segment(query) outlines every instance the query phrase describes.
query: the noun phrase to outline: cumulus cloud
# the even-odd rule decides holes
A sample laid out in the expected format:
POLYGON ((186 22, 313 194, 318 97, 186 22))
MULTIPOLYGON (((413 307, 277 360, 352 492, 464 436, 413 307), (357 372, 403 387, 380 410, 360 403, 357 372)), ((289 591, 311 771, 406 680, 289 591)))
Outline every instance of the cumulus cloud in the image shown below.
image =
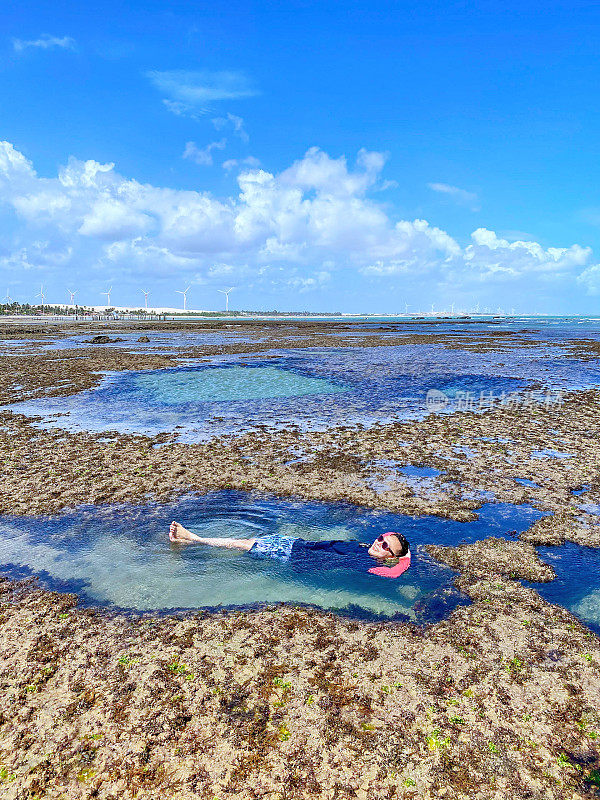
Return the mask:
MULTIPOLYGON (((309 291, 322 289, 341 270, 382 282, 406 275, 410 281, 464 288, 518 281, 524 278, 578 281, 591 293, 600 289, 600 267, 593 264, 591 249, 575 244, 565 247, 545 247, 534 241, 508 241, 486 227, 475 230, 468 245, 462 247, 450 234, 423 219, 397 220, 370 196, 380 184, 386 154, 361 150, 352 164, 313 147, 280 173, 272 173, 255 163, 236 163, 238 192, 221 199, 203 190, 181 190, 145 184, 118 174, 114 164, 70 159, 54 178, 38 177, 31 162, 6 141, 0 144, 0 225, 7 232, 0 255, 0 266, 12 270, 66 270, 76 267, 86 272, 104 271, 113 275, 177 275, 178 279, 200 283, 241 278, 309 291)), ((204 149, 188 142, 187 157, 197 160, 204 149)))
POLYGON ((321 270, 310 277, 305 277, 298 275, 294 275, 288 278, 287 283, 288 287, 301 293, 305 293, 317 289, 322 289, 330 283, 332 275, 326 270, 321 270))
POLYGON ((461 205, 469 206, 474 211, 479 210, 478 198, 476 193, 471 192, 449 184, 435 182, 426 184, 433 191, 447 196, 454 200, 461 205))
POLYGON ((226 144, 226 139, 210 143, 203 148, 199 148, 194 141, 187 142, 182 158, 194 161, 197 165, 209 166, 213 164, 213 155, 212 151, 216 149, 221 150, 225 148, 226 144))
POLYGON ((577 278, 577 282, 586 289, 588 294, 596 296, 596 295, 600 295, 600 264, 595 264, 587 267, 577 278))
POLYGON ((231 100, 252 97, 259 93, 244 73, 232 71, 213 72, 181 70, 159 71, 154 70, 144 73, 154 86, 164 95, 163 102, 175 114, 192 116, 206 114, 216 101, 231 100))
POLYGON ((499 276, 507 278, 514 278, 528 273, 569 274, 576 268, 585 266, 592 254, 590 247, 582 247, 576 244, 566 248, 544 248, 535 241, 516 241, 511 243, 507 240, 498 237, 495 232, 481 227, 471 234, 472 243, 464 249, 464 262, 468 267, 472 267, 485 277, 499 276))
POLYGON ((62 49, 75 49, 75 40, 69 36, 59 37, 44 34, 37 39, 31 40, 13 39, 13 49, 18 53, 30 48, 47 49, 57 48, 62 49))

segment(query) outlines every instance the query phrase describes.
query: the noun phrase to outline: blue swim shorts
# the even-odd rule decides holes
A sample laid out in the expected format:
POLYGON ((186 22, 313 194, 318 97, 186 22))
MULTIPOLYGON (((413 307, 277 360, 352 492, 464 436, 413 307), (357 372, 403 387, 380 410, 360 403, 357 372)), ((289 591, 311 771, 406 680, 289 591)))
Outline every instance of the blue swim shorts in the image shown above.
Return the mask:
POLYGON ((296 537, 289 537, 275 534, 258 537, 249 551, 250 555, 260 558, 273 558, 282 561, 289 561, 291 556, 292 548, 297 539, 296 537))

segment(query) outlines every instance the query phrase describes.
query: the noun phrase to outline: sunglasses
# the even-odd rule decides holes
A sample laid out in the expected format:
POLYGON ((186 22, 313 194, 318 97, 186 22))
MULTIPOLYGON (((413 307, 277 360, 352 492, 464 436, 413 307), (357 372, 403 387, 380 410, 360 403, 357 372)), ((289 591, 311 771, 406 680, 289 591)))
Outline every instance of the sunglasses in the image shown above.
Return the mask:
POLYGON ((385 550, 389 551, 392 555, 397 556, 389 545, 385 540, 385 537, 381 534, 377 539, 376 541, 381 544, 382 548, 385 550))

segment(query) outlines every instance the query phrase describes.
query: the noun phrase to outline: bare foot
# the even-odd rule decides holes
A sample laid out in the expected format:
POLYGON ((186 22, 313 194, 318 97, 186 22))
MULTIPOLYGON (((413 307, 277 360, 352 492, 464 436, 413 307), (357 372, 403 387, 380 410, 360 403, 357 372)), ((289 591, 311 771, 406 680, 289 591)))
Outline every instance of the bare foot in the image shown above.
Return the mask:
POLYGON ((176 543, 187 543, 195 541, 198 537, 183 527, 180 523, 173 521, 170 526, 169 535, 170 541, 176 543))

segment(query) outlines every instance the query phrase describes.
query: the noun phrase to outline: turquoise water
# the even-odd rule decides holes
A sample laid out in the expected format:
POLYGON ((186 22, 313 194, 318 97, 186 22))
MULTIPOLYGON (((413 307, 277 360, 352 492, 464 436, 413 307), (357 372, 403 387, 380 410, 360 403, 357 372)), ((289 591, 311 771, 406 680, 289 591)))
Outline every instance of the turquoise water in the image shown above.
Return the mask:
POLYGON ((274 398, 303 397, 309 395, 334 393, 348 391, 342 386, 319 378, 307 377, 289 370, 273 367, 235 367, 231 368, 190 369, 170 372, 167 377, 164 371, 143 372, 135 374, 131 386, 130 394, 132 399, 137 398, 146 399, 155 404, 178 405, 197 403, 236 401, 274 398))
MULTIPOLYGON (((252 607, 257 604, 280 602, 307 604, 367 619, 380 618, 410 619, 422 623, 437 621, 467 599, 453 588, 454 572, 438 564, 425 553, 425 544, 457 545, 493 536, 513 539, 542 515, 531 506, 488 503, 479 510, 477 521, 464 523, 433 517, 416 518, 342 504, 328 504, 288 500, 224 491, 201 496, 191 494, 174 502, 104 507, 85 506, 53 516, 26 517, 0 516, 0 572, 17 578, 36 575, 47 588, 76 592, 84 605, 116 607, 140 611, 226 606, 252 607), (383 531, 398 530, 411 541, 412 567, 398 580, 389 580, 347 568, 300 574, 281 562, 254 559, 239 551, 222 550, 198 545, 172 546, 166 537, 172 518, 180 521, 200 536, 247 538, 276 533, 313 540, 353 540, 370 543, 383 531)), ((552 565, 558 578, 547 584, 530 583, 547 601, 563 605, 600 634, 600 550, 567 543, 560 547, 537 547, 540 557, 552 565)))
POLYGON ((477 522, 462 523, 433 517, 416 518, 361 508, 347 504, 327 504, 277 499, 227 491, 202 496, 190 495, 171 503, 98 507, 87 506, 55 516, 25 518, 0 516, 0 570, 13 576, 37 575, 47 587, 78 593, 84 603, 141 610, 249 605, 282 601, 309 604, 366 617, 399 615, 424 622, 441 618, 465 598, 452 589, 453 572, 430 559, 422 548, 429 543, 449 544, 474 541, 489 535, 508 536, 528 527, 542 515, 528 505, 487 504, 480 510, 477 522), (345 567, 301 574, 280 561, 255 559, 240 551, 230 551, 198 545, 174 546, 168 542, 168 526, 174 518, 201 536, 247 538, 274 533, 313 540, 356 540, 370 544, 380 533, 390 530, 402 531, 411 542, 412 566, 401 578, 394 581, 345 567))
POLYGON ((457 393, 468 391, 478 397, 480 392, 506 393, 526 387, 528 381, 523 377, 503 374, 503 370, 488 369, 480 375, 471 371, 476 359, 442 358, 439 353, 437 364, 417 347, 383 347, 274 352, 270 357, 244 358, 233 356, 212 359, 212 364, 142 372, 126 372, 107 375, 98 388, 66 397, 33 399, 14 404, 8 408, 20 413, 43 418, 40 427, 49 424, 66 429, 156 434, 177 429, 179 441, 198 441, 219 434, 245 431, 262 425, 285 426, 296 424, 305 429, 321 429, 340 424, 364 424, 423 416, 427 413, 426 394, 432 386, 445 391, 450 399, 447 411, 455 410, 457 393))

